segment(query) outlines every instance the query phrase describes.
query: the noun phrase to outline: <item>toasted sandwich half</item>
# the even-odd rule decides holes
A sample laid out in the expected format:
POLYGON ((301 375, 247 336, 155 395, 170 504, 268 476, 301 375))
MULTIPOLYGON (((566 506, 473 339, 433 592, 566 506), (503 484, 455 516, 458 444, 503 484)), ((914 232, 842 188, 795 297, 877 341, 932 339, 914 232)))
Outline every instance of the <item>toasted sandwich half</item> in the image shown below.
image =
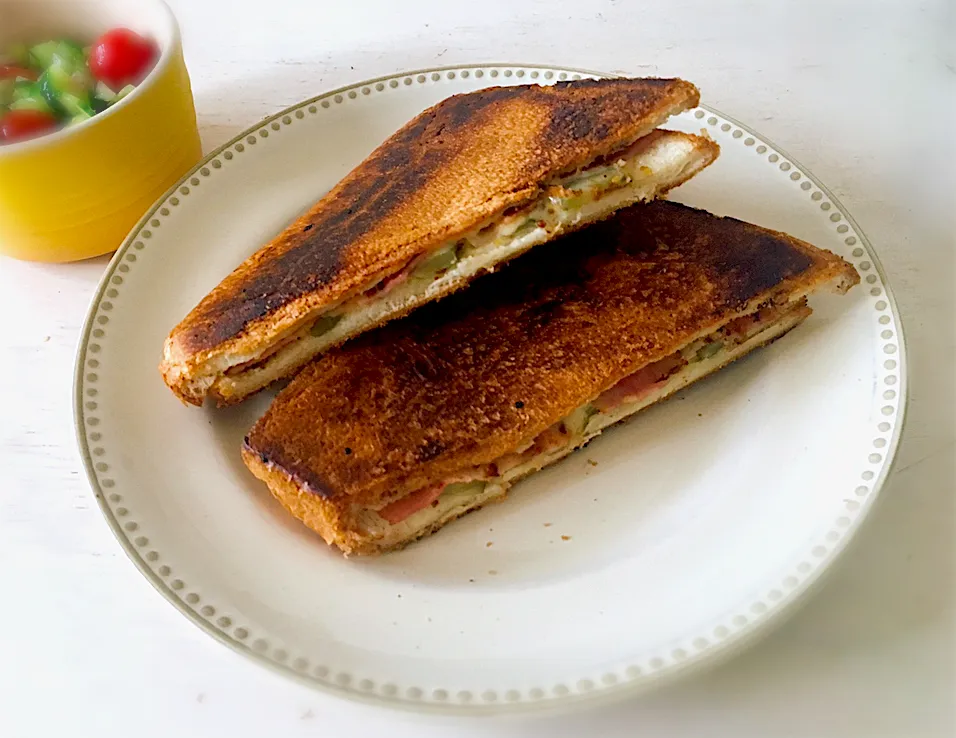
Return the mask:
POLYGON ((601 218, 630 203, 650 200, 685 181, 718 157, 718 146, 708 138, 655 129, 672 115, 698 104, 698 90, 680 79, 613 79, 487 89, 452 97, 425 111, 386 141, 322 199, 222 281, 168 336, 160 369, 167 384, 184 401, 198 405, 210 396, 222 405, 238 401, 279 378, 290 375, 318 353, 452 291, 532 247, 601 218))
POLYGON ((811 313, 806 297, 824 287, 842 293, 860 280, 853 267, 838 257, 787 235, 664 201, 637 206, 531 254, 466 291, 341 347, 306 367, 278 397, 244 440, 243 461, 293 515, 347 554, 373 554, 401 547, 502 496, 515 481, 565 456, 608 427, 790 331, 811 313))

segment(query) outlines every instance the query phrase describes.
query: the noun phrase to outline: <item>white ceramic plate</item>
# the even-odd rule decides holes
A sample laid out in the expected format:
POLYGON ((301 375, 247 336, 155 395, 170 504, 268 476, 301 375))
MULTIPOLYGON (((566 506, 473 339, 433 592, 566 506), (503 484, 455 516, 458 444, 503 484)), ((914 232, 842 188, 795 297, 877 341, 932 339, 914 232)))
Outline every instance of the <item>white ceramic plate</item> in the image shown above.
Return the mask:
POLYGON ((847 296, 816 299, 814 315, 790 336, 602 436, 584 451, 518 485, 507 502, 473 514, 404 551, 376 559, 344 559, 284 512, 239 460, 240 440, 271 398, 265 395, 229 410, 184 408, 163 385, 157 370, 163 340, 171 327, 231 269, 329 188, 402 123, 445 96, 486 86, 591 76, 577 71, 517 66, 487 66, 431 70, 372 81, 326 94, 279 113, 212 154, 146 215, 111 262, 91 306, 78 354, 75 393, 79 442, 95 495, 123 547, 158 591, 205 631, 259 662, 339 695, 419 709, 491 712, 570 703, 647 687, 730 653, 795 603, 833 562, 869 512, 894 456, 902 424, 906 376, 899 317, 873 251, 840 203, 804 168, 748 128, 705 107, 680 116, 670 125, 693 132, 705 128, 723 147, 717 163, 674 193, 674 199, 794 234, 852 260, 864 281, 847 296))

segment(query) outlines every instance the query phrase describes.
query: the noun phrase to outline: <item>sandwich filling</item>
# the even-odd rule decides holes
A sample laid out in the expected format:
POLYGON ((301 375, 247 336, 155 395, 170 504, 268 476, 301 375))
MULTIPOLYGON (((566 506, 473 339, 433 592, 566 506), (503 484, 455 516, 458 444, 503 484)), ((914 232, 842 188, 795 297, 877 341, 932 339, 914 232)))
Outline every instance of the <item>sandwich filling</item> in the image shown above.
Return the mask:
POLYGON ((431 528, 503 495, 512 482, 555 461, 588 442, 605 428, 660 400, 792 328, 811 313, 805 298, 782 306, 767 305, 751 314, 731 321, 710 335, 697 339, 675 352, 645 366, 622 379, 510 453, 480 467, 466 470, 443 482, 417 490, 378 509, 364 509, 358 512, 359 519, 367 534, 379 540, 384 546, 397 544, 424 534, 431 528))
POLYGON ((493 271, 496 265, 550 239, 562 231, 602 218, 628 204, 654 199, 662 190, 679 183, 710 162, 712 156, 690 136, 658 130, 608 158, 548 183, 537 200, 522 208, 509 211, 429 253, 414 258, 398 271, 380 278, 338 304, 325 310, 309 324, 278 340, 256 355, 234 357, 222 375, 208 381, 225 395, 244 394, 290 372, 316 354, 396 314, 443 293, 450 286, 480 272, 493 271))

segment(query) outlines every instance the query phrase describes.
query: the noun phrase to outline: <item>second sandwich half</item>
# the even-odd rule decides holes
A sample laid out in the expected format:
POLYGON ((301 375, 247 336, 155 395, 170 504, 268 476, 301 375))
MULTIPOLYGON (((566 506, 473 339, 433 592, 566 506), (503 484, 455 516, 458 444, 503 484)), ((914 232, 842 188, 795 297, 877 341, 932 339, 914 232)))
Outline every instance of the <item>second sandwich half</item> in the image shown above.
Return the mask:
POLYGON ((860 278, 840 257, 780 233, 666 201, 627 208, 612 218, 517 260, 508 270, 482 280, 467 291, 416 311, 411 317, 349 343, 306 367, 279 396, 244 441, 243 456, 248 467, 290 512, 346 554, 371 554, 401 547, 502 496, 515 481, 567 455, 611 425, 788 332, 810 314, 806 295, 825 287, 844 292, 860 278))

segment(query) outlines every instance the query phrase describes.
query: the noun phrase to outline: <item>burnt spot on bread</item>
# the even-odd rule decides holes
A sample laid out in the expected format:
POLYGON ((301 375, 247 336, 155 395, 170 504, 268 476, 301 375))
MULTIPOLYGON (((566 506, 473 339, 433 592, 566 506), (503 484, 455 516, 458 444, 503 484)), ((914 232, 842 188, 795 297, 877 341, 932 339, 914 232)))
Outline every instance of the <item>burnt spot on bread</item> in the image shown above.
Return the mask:
MULTIPOLYGON (((556 82, 552 87, 557 90, 573 86, 578 89, 605 89, 612 80, 602 79, 586 79, 574 81, 566 80, 556 82)), ((647 77, 641 79, 642 85, 648 88, 661 87, 673 87, 675 79, 669 78, 657 78, 647 77)))
POLYGON ((647 78, 642 80, 642 87, 638 89, 615 85, 607 80, 588 80, 558 82, 552 89, 557 93, 573 84, 577 92, 592 97, 586 105, 573 100, 553 102, 549 126, 543 136, 544 140, 559 143, 567 141, 587 141, 590 145, 599 147, 612 135, 620 130, 623 116, 634 118, 636 110, 649 111, 652 107, 650 92, 676 88, 674 79, 647 78), (629 105, 622 105, 622 95, 626 96, 629 105))
POLYGON ((195 310, 196 327, 184 332, 184 339, 192 350, 211 348, 239 334, 250 322, 266 317, 280 307, 330 283, 350 264, 348 248, 368 233, 412 196, 454 152, 447 147, 426 147, 426 130, 432 123, 435 116, 426 116, 413 122, 395 136, 350 177, 342 182, 335 197, 324 207, 318 206, 310 213, 311 223, 296 232, 287 231, 250 266, 248 261, 235 272, 237 289, 228 294, 210 295, 195 310))
POLYGON ((502 99, 517 94, 514 88, 494 88, 476 95, 458 96, 448 99, 398 132, 340 184, 328 207, 317 207, 310 215, 311 221, 296 233, 286 232, 247 274, 240 277, 237 290, 231 295, 217 295, 215 300, 202 302, 195 312, 202 323, 182 335, 192 350, 211 348, 237 335, 251 322, 265 317, 280 307, 333 281, 349 264, 349 247, 363 238, 424 186, 438 170, 460 153, 462 143, 461 130, 475 124, 477 114, 502 99))
MULTIPOLYGON (((545 134, 546 138, 551 139, 556 138, 565 139, 569 137, 573 140, 579 140, 591 137, 597 139, 602 137, 597 130, 599 119, 596 111, 571 104, 555 106, 552 112, 549 127, 545 134)), ((607 126, 603 126, 605 136, 607 131, 607 126)))
POLYGON ((725 280, 726 298, 729 304, 742 305, 757 295, 770 289, 785 279, 801 273, 811 266, 812 261, 809 256, 777 238, 761 234, 747 242, 747 248, 720 263, 715 264, 716 270, 725 269, 725 280))
POLYGON ((307 491, 325 499, 335 498, 337 494, 319 474, 310 460, 302 458, 292 453, 288 453, 288 449, 281 444, 267 439, 263 441, 261 447, 256 447, 258 442, 254 439, 246 446, 258 459, 261 464, 269 468, 279 470, 283 474, 300 485, 307 491))
POLYGON ((417 450, 416 455, 419 462, 428 462, 440 456, 445 450, 445 445, 439 441, 434 439, 426 439, 422 445, 417 450))
POLYGON ((529 115, 536 120, 550 120, 524 144, 528 149, 502 181, 488 176, 488 190, 473 193, 479 200, 532 186, 550 173, 581 165, 583 157, 603 153, 588 150, 626 143, 622 131, 631 129, 645 114, 687 96, 692 87, 679 80, 582 80, 553 87, 532 85, 494 88, 448 98, 407 124, 382 145, 299 220, 232 273, 213 293, 203 300, 178 329, 180 346, 189 353, 210 349, 240 335, 251 324, 306 295, 319 292, 319 301, 338 294, 336 284, 381 270, 383 256, 377 238, 393 254, 409 245, 398 240, 411 235, 379 235, 375 230, 391 228, 396 233, 407 233, 415 229, 393 229, 395 212, 417 202, 438 171, 447 170, 455 159, 470 151, 478 135, 487 137, 486 116, 499 115, 505 120, 529 115))
POLYGON ((814 265, 814 257, 805 249, 797 247, 790 237, 760 228, 731 217, 716 218, 704 211, 663 201, 646 208, 647 218, 630 217, 644 250, 652 249, 654 259, 660 267, 675 274, 698 272, 713 288, 712 307, 718 310, 735 309, 771 289, 785 280, 801 275, 814 265))

